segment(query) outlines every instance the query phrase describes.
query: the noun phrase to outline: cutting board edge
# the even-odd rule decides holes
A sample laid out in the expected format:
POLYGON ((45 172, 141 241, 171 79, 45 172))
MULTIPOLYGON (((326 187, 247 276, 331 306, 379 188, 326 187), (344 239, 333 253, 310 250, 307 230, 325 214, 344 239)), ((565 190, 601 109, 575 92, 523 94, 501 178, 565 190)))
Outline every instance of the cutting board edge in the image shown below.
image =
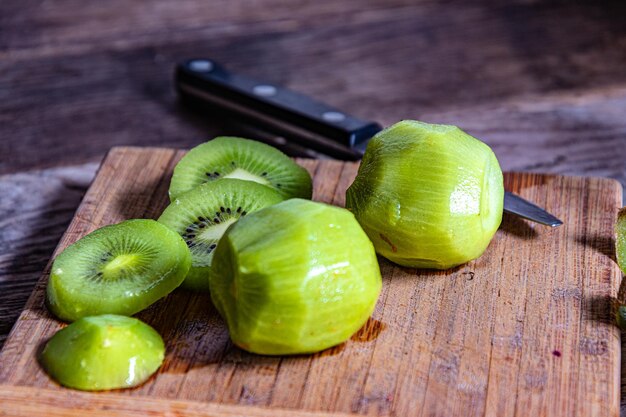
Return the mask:
POLYGON ((89 392, 69 390, 61 391, 45 388, 0 384, 0 402, 2 406, 1 415, 13 417, 34 417, 38 416, 51 417, 125 417, 132 413, 158 414, 169 413, 178 417, 291 417, 295 414, 304 417, 357 417, 359 414, 267 407, 252 405, 225 404, 213 402, 160 398, 144 396, 126 396, 117 394, 113 391, 101 392, 89 392), (59 399, 60 394, 63 398, 59 399))
MULTIPOLYGON (((567 178, 580 179, 584 178, 612 182, 616 188, 620 190, 620 194, 623 194, 623 188, 620 182, 614 178, 598 176, 574 175, 563 175, 555 173, 543 172, 513 170, 509 171, 503 171, 503 175, 511 175, 522 174, 526 175, 530 174, 542 176, 549 178, 567 178)), ((158 151, 187 152, 191 149, 185 148, 176 148, 153 146, 144 146, 118 145, 110 148, 101 161, 100 166, 103 164, 110 154, 113 154, 118 152, 122 153, 126 150, 141 151, 158 151)), ((360 161, 346 161, 335 159, 329 159, 324 161, 330 161, 339 163, 350 162, 358 163, 360 161)), ((296 161, 313 161, 316 159, 299 157, 294 157, 296 161)))

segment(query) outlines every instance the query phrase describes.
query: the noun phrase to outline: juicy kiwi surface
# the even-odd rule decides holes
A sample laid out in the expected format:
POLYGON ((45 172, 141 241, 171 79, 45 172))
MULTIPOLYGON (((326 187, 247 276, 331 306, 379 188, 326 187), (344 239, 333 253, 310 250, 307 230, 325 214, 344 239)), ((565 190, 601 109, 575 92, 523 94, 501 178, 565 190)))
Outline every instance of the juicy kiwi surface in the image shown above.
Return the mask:
POLYGON ((132 315, 144 309, 179 286, 185 277, 191 265, 191 255, 184 241, 180 236, 163 225, 153 220, 138 219, 125 221, 121 223, 101 228, 89 234, 68 247, 54 260, 47 288, 47 304, 51 311, 62 320, 73 321, 82 317, 109 313, 113 314, 132 315))
POLYGON ((312 183, 311 178, 307 171, 301 167, 280 151, 268 145, 256 141, 234 137, 219 137, 202 144, 190 150, 175 167, 169 190, 169 194, 172 201, 181 194, 194 188, 201 184, 224 178, 232 178, 256 182, 275 189, 286 198, 298 197, 310 199, 312 192, 312 183))
POLYGON ((372 312, 381 289, 381 275, 373 246, 351 213, 344 209, 301 199, 291 199, 250 214, 229 228, 218 244, 209 277, 212 300, 220 313, 226 320, 232 340, 238 346, 251 352, 272 355, 309 353, 322 350, 345 341, 363 325, 372 312))
POLYGON ((616 225, 616 256, 618 264, 623 274, 626 274, 626 206, 619 211, 618 218, 616 225))
POLYGON ((390 260, 404 266, 426 268, 446 269, 479 257, 484 251, 501 223, 504 194, 502 173, 495 155, 488 146, 454 126, 436 125, 407 120, 398 123, 377 134, 369 143, 355 180, 347 191, 346 205, 354 214, 372 241, 378 253, 390 260))
POLYGON ((149 378, 160 366, 164 357, 164 344, 162 338, 153 328, 137 319, 118 315, 102 315, 81 318, 58 332, 47 342, 40 356, 40 361, 47 373, 62 385, 81 390, 105 390, 137 386, 149 378))
POLYGON ((240 218, 246 216, 252 212, 279 202, 284 199, 283 195, 273 189, 254 182, 236 179, 223 179, 200 185, 194 189, 177 197, 164 211, 158 221, 182 236, 191 253, 192 266, 182 285, 184 288, 200 291, 208 291, 209 287, 208 277, 209 269, 217 243, 228 227, 240 218))

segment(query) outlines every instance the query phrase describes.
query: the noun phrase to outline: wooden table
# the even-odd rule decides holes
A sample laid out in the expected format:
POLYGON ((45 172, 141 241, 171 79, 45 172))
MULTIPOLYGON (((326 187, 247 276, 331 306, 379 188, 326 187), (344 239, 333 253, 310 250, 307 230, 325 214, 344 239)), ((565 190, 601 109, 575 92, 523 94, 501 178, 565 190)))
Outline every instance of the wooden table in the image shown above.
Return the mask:
POLYGON ((0 218, 0 346, 79 203, 103 155, 111 146, 124 144, 189 147, 218 134, 236 134, 246 131, 235 122, 187 111, 177 102, 171 83, 173 63, 188 57, 212 57, 234 70, 291 87, 360 116, 388 124, 405 117, 458 125, 493 146, 504 170, 544 172, 612 177, 626 184, 626 6, 622 1, 587 2, 515 1, 439 2, 399 0, 344 1, 264 0, 253 2, 213 1, 70 1, 6 0, 0 3, 0 218))

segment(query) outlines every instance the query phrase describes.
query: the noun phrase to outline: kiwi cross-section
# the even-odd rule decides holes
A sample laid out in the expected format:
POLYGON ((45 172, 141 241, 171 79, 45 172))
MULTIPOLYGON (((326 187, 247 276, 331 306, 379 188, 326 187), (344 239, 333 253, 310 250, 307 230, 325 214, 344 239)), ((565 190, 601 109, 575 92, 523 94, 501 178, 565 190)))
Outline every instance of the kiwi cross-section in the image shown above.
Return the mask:
POLYGON ((382 284, 377 258, 372 244, 352 214, 345 209, 302 199, 291 199, 250 214, 229 228, 218 244, 210 275, 211 298, 221 315, 225 318, 233 342, 240 347, 254 353, 273 355, 309 353, 325 349, 345 341, 363 325, 374 309, 382 284))
POLYGON ((282 201, 285 197, 275 190, 255 182, 229 178, 203 184, 177 197, 164 211, 158 221, 169 227, 183 238, 191 253, 192 266, 182 285, 185 288, 198 291, 209 291, 208 274, 214 251, 219 240, 227 229, 240 218, 252 212, 282 201))
POLYGON ((81 318, 58 332, 47 342, 40 356, 40 361, 47 373, 62 385, 79 390, 103 390, 125 388, 136 386, 147 380, 162 364, 165 350, 162 338, 153 328, 137 319, 118 315, 102 315, 81 318))
POLYGON ((309 173, 280 151, 264 143, 236 137, 217 137, 190 150, 175 167, 170 186, 169 193, 171 200, 201 184, 225 178, 232 178, 255 182, 273 188, 286 198, 292 198, 296 197, 310 199, 312 194, 312 182, 309 173))
POLYGON ((487 145, 454 126, 429 124, 410 120, 406 120, 393 125, 379 133, 369 142, 355 180, 347 191, 346 205, 354 214, 372 241, 378 253, 395 263, 410 267, 446 269, 479 257, 485 250, 499 226, 502 218, 504 193, 502 173, 495 155, 487 145))
POLYGON ((136 219, 101 228, 87 235, 68 247, 55 259, 51 269, 47 290, 47 305, 56 316, 65 321, 73 321, 82 317, 109 313, 113 314, 132 315, 144 309, 179 286, 185 277, 191 265, 191 255, 183 239, 168 228, 154 220, 136 219))

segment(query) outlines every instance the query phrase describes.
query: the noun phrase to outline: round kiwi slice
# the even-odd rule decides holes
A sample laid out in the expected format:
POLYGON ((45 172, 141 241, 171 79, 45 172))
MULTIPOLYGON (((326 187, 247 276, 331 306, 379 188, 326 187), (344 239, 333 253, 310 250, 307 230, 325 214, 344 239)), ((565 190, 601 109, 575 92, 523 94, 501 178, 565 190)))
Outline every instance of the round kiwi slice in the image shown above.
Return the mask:
POLYGON ((355 180, 347 191, 346 205, 355 215, 372 241, 378 253, 395 263, 410 267, 446 269, 479 257, 484 251, 501 223, 504 196, 503 177, 496 157, 488 146, 454 126, 428 124, 416 121, 407 120, 398 123, 377 134, 369 143, 355 180))
POLYGON ((240 218, 252 212, 277 203, 284 199, 283 195, 273 189, 254 182, 236 179, 222 179, 200 185, 194 189, 177 197, 164 211, 158 221, 182 236, 191 253, 192 266, 182 285, 183 288, 198 291, 209 291, 208 274, 214 251, 219 240, 228 227, 240 218))
POLYGON ((275 189, 286 198, 300 197, 310 199, 312 194, 312 182, 309 173, 280 151, 264 143, 236 137, 217 137, 190 150, 175 167, 169 190, 169 194, 172 201, 181 194, 194 188, 201 184, 224 178, 232 178, 256 182, 275 189))
POLYGON ((47 287, 47 304, 51 311, 62 320, 73 321, 82 317, 109 313, 113 314, 132 315, 144 309, 179 286, 189 270, 191 263, 191 255, 183 239, 168 228, 154 220, 137 219, 103 227, 87 235, 65 249, 54 261, 47 287))
POLYGON ((212 300, 220 313, 226 320, 232 340, 238 346, 251 352, 270 355, 309 353, 322 350, 345 341, 363 325, 374 309, 382 284, 377 258, 372 244, 351 213, 341 208, 301 199, 291 199, 250 214, 228 229, 218 244, 209 277, 212 300))
POLYGON ((153 328, 137 319, 118 315, 101 315, 81 318, 58 332, 47 342, 40 356, 40 361, 47 373, 62 385, 81 390, 103 390, 133 387, 145 382, 162 364, 165 350, 162 338, 153 328))

